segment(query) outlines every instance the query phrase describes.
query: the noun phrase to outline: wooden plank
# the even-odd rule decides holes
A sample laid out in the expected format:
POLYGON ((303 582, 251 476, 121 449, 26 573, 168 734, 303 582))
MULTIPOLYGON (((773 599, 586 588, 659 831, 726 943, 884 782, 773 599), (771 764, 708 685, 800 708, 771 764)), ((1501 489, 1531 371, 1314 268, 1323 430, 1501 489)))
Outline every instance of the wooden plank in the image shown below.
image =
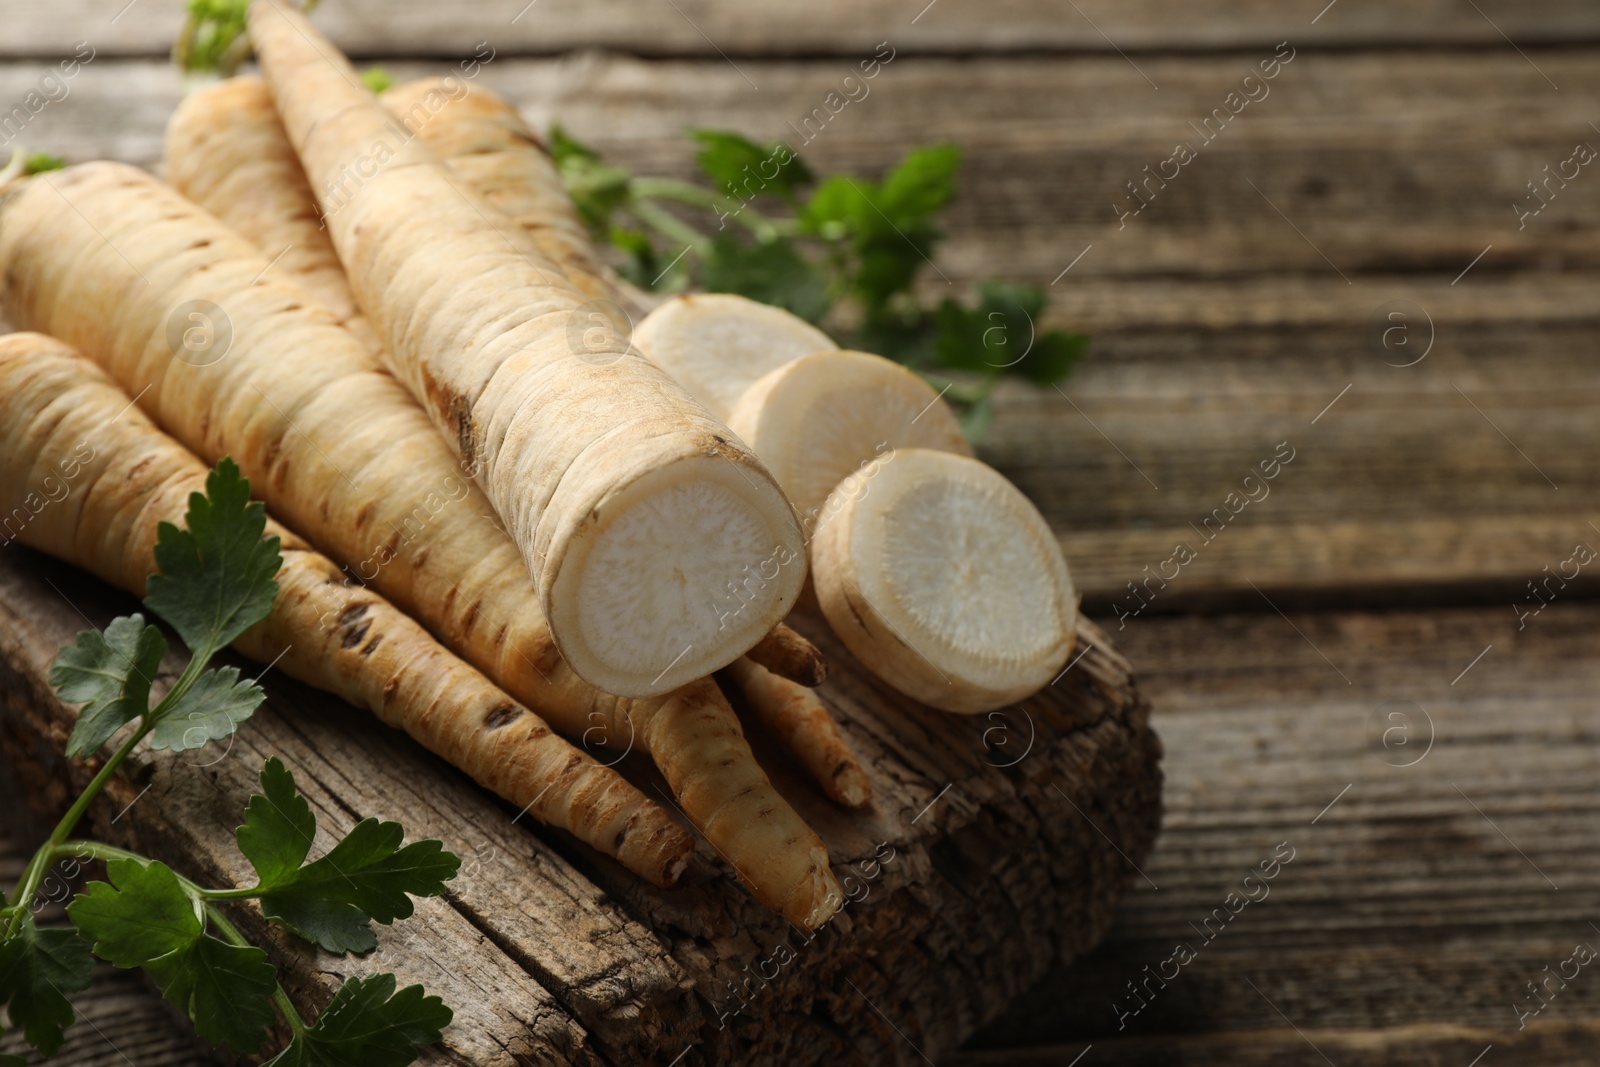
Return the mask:
MULTIPOLYGON (((358 56, 469 54, 481 40, 508 54, 546 54, 578 48, 599 47, 653 54, 733 55, 855 53, 885 39, 911 50, 969 52, 1072 50, 1224 49, 1275 43, 1286 38, 1304 38, 1324 45, 1467 44, 1506 47, 1502 31, 1524 47, 1600 37, 1600 16, 1580 0, 1481 0, 1475 7, 1438 0, 1406 5, 1301 3, 1290 5, 1264 0, 1084 0, 1075 12, 1038 0, 1005 0, 981 5, 948 0, 935 4, 828 1, 803 8, 775 2, 737 3, 732 0, 683 0, 675 5, 585 4, 575 0, 481 0, 467 14, 417 0, 343 0, 317 11, 316 19, 341 47, 358 56)), ((62 0, 9 13, 3 55, 53 54, 86 37, 109 54, 165 55, 182 20, 183 0, 62 0)))
MULTIPOLYGON (((130 1062, 151 1067, 204 1067, 213 1062, 186 1027, 180 1026, 157 992, 142 982, 138 974, 100 964, 91 989, 72 995, 71 1002, 81 1021, 69 1031, 56 1061, 83 1067, 125 1067, 130 1062)), ((36 842, 31 837, 25 840, 0 823, 0 883, 8 889, 16 884, 36 842)), ((87 879, 80 875, 69 885, 59 880, 48 885, 36 917, 41 925, 57 923, 62 917, 60 903, 69 891, 79 890, 87 879)), ((0 1036, 0 1054, 26 1055, 30 1051, 17 1031, 0 1036)))
POLYGON ((1092 1041, 1094 1063, 1323 1062, 1288 1026, 1300 1027, 1338 1064, 1387 1062, 1468 1063, 1492 1041, 1494 1063, 1588 1062, 1600 1024, 1600 980, 1586 968, 1560 988, 1552 979, 1545 1008, 1520 1030, 1517 1008, 1539 1007, 1525 986, 1559 970, 1579 942, 1600 946, 1591 905, 1600 877, 1593 841, 1600 829, 1593 696, 1600 674, 1593 650, 1600 627, 1600 605, 1556 601, 1519 631, 1512 612, 1498 608, 1305 615, 1140 620, 1121 635, 1123 646, 1148 667, 1142 678, 1168 751, 1167 814, 1162 840, 1143 868, 1153 884, 1137 882, 1109 941, 1079 966, 1052 975, 977 1039, 975 1048, 1018 1048, 957 1060, 964 1064, 1065 1063, 1092 1041), (1233 891, 1261 894, 1243 879, 1283 841, 1295 852, 1260 896, 1227 922, 1207 921, 1233 891), (1146 980, 1146 965, 1170 978, 1137 1013, 1126 983, 1146 980), (1182 941, 1197 953, 1175 976, 1165 962, 1182 941))
MULTIPOLYGON (((960 196, 948 212, 949 235, 930 294, 996 275, 1049 284, 1076 262, 1056 288, 1059 317, 1096 331, 1145 322, 1223 323, 1255 320, 1307 301, 1308 322, 1355 300, 1362 315, 1375 303, 1367 289, 1444 288, 1489 245, 1494 248, 1473 270, 1474 287, 1510 271, 1600 270, 1600 201, 1583 189, 1589 172, 1568 162, 1577 141, 1599 140, 1583 101, 1600 93, 1600 67, 1592 50, 1541 55, 1539 67, 1565 88, 1558 94, 1514 52, 1301 55, 1207 145, 1193 126, 1221 107, 1255 58, 1153 56, 1141 64, 1162 86, 1156 93, 1118 58, 1012 59, 995 65, 907 56, 882 69, 866 97, 821 125, 802 125, 839 85, 839 61, 750 61, 742 66, 761 91, 724 63, 592 58, 576 61, 505 59, 483 69, 483 83, 515 100, 538 127, 557 121, 617 161, 645 174, 692 177, 695 146, 684 131, 702 125, 736 128, 761 139, 787 138, 818 169, 877 173, 914 145, 944 138, 965 148, 960 196), (1528 183, 1563 164, 1579 175, 1521 228, 1513 205, 1533 206, 1528 183), (1237 288, 1240 278, 1295 274, 1277 301, 1237 288), (1178 142, 1200 146, 1198 157, 1164 183, 1158 173, 1178 142), (1107 290, 1103 281, 1148 277, 1159 289, 1107 290), (1149 206, 1123 220, 1142 203, 1127 187, 1136 180, 1149 206)), ((158 162, 162 129, 180 94, 179 78, 161 62, 102 60, 82 68, 66 97, 30 118, 19 140, 76 160, 104 154, 148 167, 158 162)), ((22 99, 49 68, 21 62, 0 69, 0 100, 22 99)), ((1526 313, 1562 306, 1569 293, 1506 293, 1510 306, 1525 298, 1540 301, 1526 313)), ((390 63, 399 78, 440 73, 443 63, 390 63)), ((1461 306, 1481 301, 1460 288, 1441 296, 1461 306)))
MULTIPOLYGON (((1517 55, 1483 54, 1306 55, 1284 70, 1273 92, 1124 232, 1107 219, 1117 181, 1234 83, 1237 58, 1153 57, 1163 90, 1149 96, 1100 89, 1134 75, 1116 59, 972 65, 907 57, 807 149, 821 165, 877 170, 914 142, 947 135, 970 148, 963 195, 953 209, 945 273, 957 287, 991 273, 1050 281, 1086 246, 1095 246, 1052 291, 1052 321, 1094 333, 1093 357, 1059 393, 1007 389, 984 455, 1032 494, 1060 534, 1091 607, 1134 609, 1127 583, 1144 581, 1280 440, 1309 448, 1273 497, 1245 514, 1150 601, 1150 610, 1240 608, 1257 600, 1251 581, 1275 599, 1505 596, 1566 554, 1587 529, 1581 501, 1596 485, 1583 457, 1596 394, 1582 384, 1600 302, 1599 201, 1575 188, 1519 234, 1509 204, 1552 149, 1587 127, 1578 93, 1554 93, 1517 55), (1410 349, 1384 348, 1381 312, 1404 305, 1410 349), (1437 340, 1422 364, 1400 369, 1427 341, 1437 340), (1095 99, 1095 111, 1074 119, 1073 99, 1095 99), (1348 267, 1348 285, 1317 251, 1348 267), (1488 244, 1495 247, 1461 279, 1457 277, 1488 244), (1272 190, 1270 206, 1243 179, 1272 190)), ((766 89, 754 94, 726 64, 609 59, 568 63, 508 59, 483 75, 544 125, 556 116, 618 160, 647 173, 690 174, 692 146, 680 131, 698 121, 778 137, 800 101, 822 96, 836 73, 833 62, 751 62, 766 89)), ((39 145, 79 158, 100 151, 151 164, 179 86, 162 64, 106 62, 85 67, 69 97, 34 120, 39 145)), ((1593 52, 1541 55, 1540 67, 1570 89, 1600 90, 1593 52)), ((0 91, 19 93, 38 68, 0 69, 0 91)), ((395 65, 400 76, 438 69, 429 63, 395 65)), ((930 275, 930 298, 948 290, 930 275)))
MULTIPOLYGON (((790 1063, 857 1055, 904 1064, 951 1050, 1056 961, 1082 955, 1108 929, 1122 891, 1154 838, 1159 820, 1159 749, 1125 662, 1086 620, 1083 657, 1050 689, 1022 705, 1006 724, 919 709, 866 676, 813 620, 801 620, 834 661, 824 694, 839 711, 851 744, 874 769, 875 802, 860 814, 827 803, 766 735, 752 729, 752 741, 782 792, 823 837, 854 903, 810 940, 758 907, 717 864, 707 845, 678 890, 657 891, 559 833, 532 828, 403 738, 293 683, 269 675, 270 701, 223 757, 142 758, 91 815, 91 829, 223 882, 243 873, 230 833, 263 757, 277 753, 292 767, 330 833, 368 815, 402 819, 412 835, 437 837, 474 863, 446 899, 419 904, 418 918, 380 935, 380 950, 368 961, 327 958, 243 914, 245 928, 268 943, 298 1001, 318 1006, 341 976, 385 968, 440 992, 458 1013, 444 1045, 428 1063, 790 1063), (1014 923, 1031 929, 1027 939, 1009 937, 1014 923), (111 817, 139 798, 114 826, 111 817)), ((58 755, 71 718, 43 684, 48 660, 86 619, 100 624, 128 603, 86 578, 15 547, 0 558, 0 747, 16 769, 18 790, 37 812, 60 810, 89 770, 58 755)), ((634 755, 623 766, 653 796, 661 783, 634 755)))

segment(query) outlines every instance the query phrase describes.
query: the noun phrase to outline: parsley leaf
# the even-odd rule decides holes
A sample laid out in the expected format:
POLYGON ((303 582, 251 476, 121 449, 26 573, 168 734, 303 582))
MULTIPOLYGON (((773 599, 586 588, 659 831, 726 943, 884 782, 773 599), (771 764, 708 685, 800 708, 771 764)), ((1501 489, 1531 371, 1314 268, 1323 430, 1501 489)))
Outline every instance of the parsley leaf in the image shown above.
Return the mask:
POLYGON ((198 1034, 213 1045, 229 1045, 235 1052, 250 1053, 258 1050, 276 1016, 270 999, 277 986, 276 972, 265 952, 256 947, 232 945, 208 934, 202 935, 182 951, 152 961, 144 967, 155 980, 165 996, 189 1016, 198 1034))
POLYGON ((388 924, 413 914, 412 896, 438 896, 445 891, 444 883, 454 877, 461 861, 437 840, 418 841, 402 847, 403 829, 398 823, 364 819, 322 857, 302 867, 316 830, 315 816, 297 791, 291 773, 274 757, 260 774, 264 793, 251 798, 244 825, 235 833, 241 850, 257 870, 263 914, 301 936, 334 953, 367 952, 377 945, 370 921, 388 924))
POLYGON ((206 494, 194 493, 190 496, 185 530, 164 522, 159 525, 155 556, 161 572, 150 577, 145 604, 172 625, 194 655, 205 655, 228 644, 269 613, 277 588, 275 577, 281 563, 278 537, 264 537, 265 515, 262 505, 249 499, 249 484, 232 460, 224 457, 207 477, 206 494))
POLYGON ((7 1007, 12 1025, 21 1027, 28 1042, 48 1057, 61 1047, 65 1029, 76 1017, 65 994, 89 988, 95 965, 89 944, 73 928, 37 928, 31 915, 25 915, 17 934, 0 943, 0 1004, 7 1007))
POLYGON ((101 632, 90 630, 79 633, 75 645, 62 648, 52 666, 50 680, 63 701, 84 704, 66 747, 67 755, 75 758, 95 752, 123 726, 149 711, 149 692, 168 644, 157 627, 146 624, 141 614, 116 618, 101 632))
POLYGON ((703 172, 716 183, 720 192, 743 202, 761 193, 770 193, 788 200, 793 198, 800 187, 813 181, 812 173, 787 144, 778 140, 764 149, 738 133, 709 129, 695 129, 690 134, 705 147, 695 156, 703 172))
POLYGON ((93 881, 68 906, 68 915, 84 935, 94 940, 93 952, 119 968, 141 967, 157 958, 184 948, 199 936, 203 928, 200 904, 184 889, 172 869, 158 862, 143 863, 130 859, 114 859, 107 862, 107 875, 111 882, 93 881))
POLYGON ((203 672, 170 710, 162 715, 151 736, 150 745, 153 750, 184 751, 201 747, 210 741, 227 737, 265 701, 266 693, 252 680, 240 680, 240 671, 232 665, 203 672))
POLYGON ((624 168, 607 165, 594 150, 572 138, 558 125, 554 125, 550 137, 550 152, 570 196, 580 216, 598 240, 610 234, 612 213, 629 198, 630 172, 624 168))
POLYGON ((252 795, 246 809, 246 822, 236 830, 236 840, 240 850, 251 863, 263 884, 279 884, 286 880, 304 863, 314 840, 316 821, 308 801, 297 791, 293 777, 279 757, 268 759, 259 775, 264 793, 252 795))
POLYGON ((1035 286, 990 281, 981 285, 978 306, 971 310, 948 298, 940 304, 936 316, 935 359, 941 366, 986 375, 1015 374, 1037 384, 1047 385, 1064 378, 1082 355, 1088 342, 1086 336, 1055 330, 1039 332, 1036 321, 1043 311, 1047 297, 1035 286))
POLYGON ((826 313, 829 303, 826 282, 818 270, 800 256, 790 243, 779 240, 763 243, 746 244, 730 234, 720 234, 712 241, 712 250, 704 265, 703 284, 710 291, 735 293, 772 305, 782 307, 809 321, 816 322, 826 313))
POLYGON ((94 952, 120 968, 142 967, 153 977, 165 996, 188 1015, 200 1036, 215 1045, 229 1045, 237 1052, 252 1053, 262 1042, 275 1015, 269 999, 276 987, 276 972, 261 949, 229 944, 205 933, 203 906, 193 897, 170 868, 158 862, 116 858, 107 863, 108 882, 92 882, 68 908, 68 915, 83 933, 94 940, 94 952))
POLYGON ((361 73, 361 79, 366 88, 376 94, 381 94, 393 86, 394 82, 393 76, 381 65, 373 65, 361 73))
POLYGON ((48 171, 63 169, 68 165, 64 157, 40 151, 31 153, 24 159, 23 172, 28 175, 33 175, 48 171))
POLYGON ((418 1049, 439 1041, 454 1015, 438 996, 427 996, 419 984, 395 991, 396 981, 392 973, 347 980, 314 1024, 262 1067, 405 1067, 415 1061, 418 1049))

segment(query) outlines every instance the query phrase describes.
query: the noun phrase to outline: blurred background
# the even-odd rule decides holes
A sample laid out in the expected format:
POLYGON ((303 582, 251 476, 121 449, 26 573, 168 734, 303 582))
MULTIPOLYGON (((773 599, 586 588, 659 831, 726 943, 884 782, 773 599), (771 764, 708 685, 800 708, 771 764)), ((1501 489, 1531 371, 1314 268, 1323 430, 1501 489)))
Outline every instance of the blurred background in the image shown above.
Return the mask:
MULTIPOLYGON (((902 306, 960 305, 986 330, 980 282, 1027 284, 1026 338, 1067 330, 1090 338, 1065 376, 933 367, 984 403, 981 453, 1033 497, 1060 536, 1087 609, 1136 666, 1166 747, 1166 827, 1105 946, 1055 974, 951 1062, 962 1064, 1551 1064, 1600 1060, 1600 977, 1575 962, 1599 938, 1600 610, 1590 564, 1599 554, 1596 343, 1600 328, 1600 8, 1587 0, 1430 0, 1399 6, 1351 0, 986 0, 772 2, 493 0, 467 5, 327 0, 316 19, 356 59, 405 80, 477 57, 481 82, 632 175, 705 182, 690 129, 713 128, 792 145, 813 174, 879 179, 917 147, 950 141, 962 150, 951 199, 902 306), (882 64, 863 94, 844 83, 874 57, 882 64)), ((89 56, 67 91, 6 136, 74 162, 104 156, 152 166, 183 82, 166 55, 185 13, 177 0, 0 2, 0 99, 20 99, 65 55, 89 56)), ((137 1036, 122 1048, 140 1067, 197 1062, 154 998, 126 984, 82 1011, 137 1036)), ((71 1063, 123 1062, 90 1034, 71 1063)), ((1021 352, 1024 330, 1008 306, 1000 341, 1021 352)))

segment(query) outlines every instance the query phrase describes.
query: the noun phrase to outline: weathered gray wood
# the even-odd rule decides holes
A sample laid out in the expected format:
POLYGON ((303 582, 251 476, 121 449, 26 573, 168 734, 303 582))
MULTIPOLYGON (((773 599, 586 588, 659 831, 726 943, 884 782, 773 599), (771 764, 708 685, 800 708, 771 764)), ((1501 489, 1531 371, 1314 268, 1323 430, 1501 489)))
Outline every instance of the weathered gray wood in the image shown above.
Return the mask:
MULTIPOLYGON (((1468 53, 1300 54, 1174 178, 1140 187, 1150 206, 1120 222, 1119 213, 1140 207, 1126 183, 1144 181, 1181 143, 1203 145, 1194 127, 1223 103, 1261 55, 1147 57, 1139 63, 1162 87, 1156 93, 1118 57, 1014 58, 994 64, 901 56, 868 84, 871 92, 810 135, 802 125, 848 72, 837 60, 744 62, 759 92, 721 61, 650 61, 619 57, 497 61, 482 69, 481 82, 515 99, 538 127, 556 121, 638 173, 689 177, 696 145, 684 134, 692 126, 732 127, 764 140, 786 138, 818 169, 878 173, 914 145, 941 138, 959 143, 967 155, 939 269, 959 287, 991 274, 1048 284, 1092 246, 1054 289, 1059 318, 1099 332, 1131 322, 1219 323, 1280 318, 1288 305, 1307 300, 1309 318, 1358 301, 1361 315, 1396 287, 1444 287, 1491 243, 1471 279, 1475 288, 1511 269, 1600 268, 1599 213, 1588 167, 1563 188, 1552 178, 1551 202, 1521 227, 1512 205, 1539 206, 1526 185, 1566 162, 1579 141, 1600 143, 1585 101, 1600 94, 1600 67, 1589 50, 1557 51, 1537 59, 1560 93, 1511 49, 1468 53), (1238 288, 1239 277, 1288 271, 1296 275, 1265 295, 1238 288), (1159 288, 1129 292, 1098 283, 1154 275, 1159 288)), ((161 131, 180 94, 179 78, 165 63, 103 59, 81 69, 66 98, 30 118, 19 140, 76 159, 107 155, 148 166, 158 161, 161 131)), ((22 99, 49 67, 21 62, 0 69, 0 101, 22 99)), ((388 63, 400 77, 442 73, 447 63, 388 63)), ((1459 287, 1444 297, 1468 306, 1474 298, 1459 287)), ((1561 306, 1558 292, 1539 298, 1539 307, 1561 306)), ((930 271, 930 294, 948 288, 930 271)))
MULTIPOLYGON (((679 0, 674 5, 570 0, 483 0, 464 10, 419 0, 342 0, 323 4, 315 18, 341 47, 357 55, 456 55, 485 40, 506 53, 547 53, 596 46, 654 54, 734 55, 856 52, 886 38, 906 48, 967 53, 1049 49, 1103 52, 1174 48, 1229 48, 1303 39, 1326 45, 1417 43, 1506 45, 1496 26, 1524 46, 1600 37, 1600 16, 1580 0, 1480 0, 1476 7, 1440 0, 1404 5, 1278 3, 1271 0, 1128 0, 1087 0, 1073 7, 1031 0, 975 4, 953 0, 853 3, 837 0, 804 6, 722 0, 679 0)), ((110 53, 164 55, 182 21, 183 0, 61 0, 47 5, 8 0, 3 54, 51 54, 85 37, 110 53)))
MULTIPOLYGON (((764 734, 753 738, 781 790, 822 835, 854 904, 811 940, 755 905, 719 866, 707 845, 678 890, 656 891, 580 845, 521 821, 402 737, 318 694, 269 675, 270 702, 223 756, 143 757, 91 815, 90 828, 221 882, 246 875, 230 835, 263 757, 277 753, 291 766, 330 834, 367 815, 401 819, 412 835, 437 837, 470 862, 447 899, 419 903, 417 918, 380 935, 379 951, 366 961, 328 958, 242 914, 244 927, 268 942, 296 999, 315 1007, 343 976, 389 968, 438 992, 457 1010, 457 1021, 429 1062, 486 1064, 535 1062, 788 1063, 862 1055, 883 1063, 918 1059, 905 1038, 931 1056, 948 1052, 1056 961, 1081 955, 1106 931, 1136 862, 1151 846, 1159 819, 1159 749, 1124 661, 1089 622, 1083 625, 1084 656, 1054 686, 1013 713, 1011 725, 920 709, 870 679, 812 621, 803 623, 833 658, 825 695, 840 711, 848 738, 873 768, 875 803, 859 814, 829 804, 764 734), (739 998, 731 991, 785 946, 793 960, 739 998)), ((95 583, 14 547, 0 558, 0 739, 27 801, 43 814, 61 808, 89 770, 59 757, 71 715, 50 696, 43 677, 56 648, 89 620, 103 624, 119 601, 95 583)), ((636 761, 624 764, 648 790, 659 790, 659 779, 636 761)))
POLYGON ((1600 830, 1593 694, 1600 683, 1600 606, 1556 600, 1521 630, 1510 608, 1303 615, 1141 620, 1121 635, 1123 646, 1149 667, 1142 684, 1160 709, 1157 726, 1169 751, 1164 837, 1144 868, 1154 885, 1138 881, 1110 938, 1089 960, 1044 982, 978 1038, 980 1046, 1051 1044, 1050 1051, 974 1057, 964 1063, 1065 1063, 1092 1040, 1095 1062, 1322 1062, 1283 1021, 1305 1029, 1335 1063, 1467 1063, 1492 1041, 1494 1063, 1577 1063, 1593 1057, 1600 982, 1584 967, 1521 1032, 1516 1007, 1538 1007, 1525 984, 1555 972, 1579 942, 1600 946, 1592 905, 1600 874, 1592 842, 1600 830), (1210 944, 1194 929, 1284 840, 1297 851, 1261 900, 1246 906, 1210 944), (1120 1031, 1112 1000, 1133 1008, 1125 984, 1160 966, 1184 940, 1199 954, 1120 1031))

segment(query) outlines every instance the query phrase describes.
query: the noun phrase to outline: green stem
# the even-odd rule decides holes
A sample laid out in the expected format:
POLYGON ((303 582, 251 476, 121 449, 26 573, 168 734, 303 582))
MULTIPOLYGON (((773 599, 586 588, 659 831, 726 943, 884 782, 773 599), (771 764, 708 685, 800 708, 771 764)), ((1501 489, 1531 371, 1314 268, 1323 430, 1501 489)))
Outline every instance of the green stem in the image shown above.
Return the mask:
POLYGON ((724 216, 733 218, 748 228, 764 243, 777 238, 780 234, 778 225, 749 204, 694 184, 672 179, 640 177, 632 179, 630 187, 635 197, 641 199, 671 199, 704 207, 716 212, 720 221, 724 216))
POLYGON ((3 930, 5 939, 14 936, 31 906, 31 902, 46 874, 58 847, 66 840, 110 779, 137 746, 193 686, 216 651, 214 645, 208 645, 201 653, 193 656, 183 673, 159 703, 140 718, 138 727, 111 755, 56 825, 48 839, 31 857, 12 897, 10 906, 0 911, 6 918, 3 930))
POLYGON ((703 254, 710 247, 710 241, 700 233, 648 200, 636 199, 631 202, 629 207, 638 218, 672 240, 686 244, 703 254))

